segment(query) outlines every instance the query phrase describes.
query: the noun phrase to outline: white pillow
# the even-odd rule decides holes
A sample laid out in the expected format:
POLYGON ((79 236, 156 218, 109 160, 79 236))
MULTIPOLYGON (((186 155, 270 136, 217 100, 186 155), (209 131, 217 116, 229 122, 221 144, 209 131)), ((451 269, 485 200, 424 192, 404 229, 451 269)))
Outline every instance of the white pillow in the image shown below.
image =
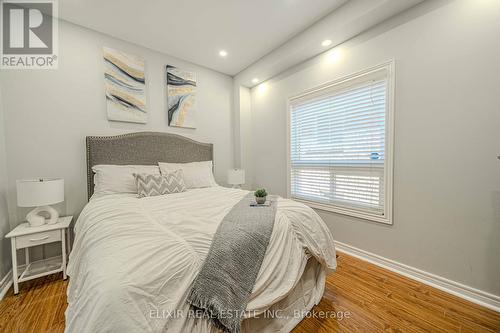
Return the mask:
POLYGON ((136 186, 134 174, 144 173, 145 174, 153 174, 160 175, 159 167, 155 165, 97 165, 92 167, 95 174, 94 177, 94 195, 122 193, 133 193, 137 194, 137 186, 136 186))
POLYGON ((184 175, 184 181, 187 188, 198 188, 218 186, 214 178, 212 168, 212 161, 204 161, 202 162, 180 163, 167 163, 159 162, 159 167, 162 174, 167 174, 173 172, 177 170, 182 170, 184 175))

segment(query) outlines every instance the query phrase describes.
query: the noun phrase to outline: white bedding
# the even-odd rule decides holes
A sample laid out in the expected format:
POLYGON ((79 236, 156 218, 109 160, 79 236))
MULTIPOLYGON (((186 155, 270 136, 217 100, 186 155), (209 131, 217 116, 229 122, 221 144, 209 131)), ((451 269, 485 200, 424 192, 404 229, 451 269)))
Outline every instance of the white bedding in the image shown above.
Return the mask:
MULTIPOLYGON (((239 200, 249 192, 241 190, 216 187, 190 190, 186 192, 139 199, 130 194, 115 194, 92 198, 82 212, 75 226, 75 242, 69 259, 68 272, 70 279, 68 290, 68 307, 66 311, 66 332, 205 332, 215 331, 207 320, 193 317, 185 300, 188 290, 207 254, 214 234, 220 221, 239 200)), ((313 210, 300 203, 280 198, 273 233, 248 306, 246 317, 250 318, 243 321, 242 330, 247 331, 289 331, 301 318, 261 318, 261 314, 273 305, 298 309, 309 308, 320 299, 324 289, 325 270, 336 268, 333 239, 325 224, 313 210)))

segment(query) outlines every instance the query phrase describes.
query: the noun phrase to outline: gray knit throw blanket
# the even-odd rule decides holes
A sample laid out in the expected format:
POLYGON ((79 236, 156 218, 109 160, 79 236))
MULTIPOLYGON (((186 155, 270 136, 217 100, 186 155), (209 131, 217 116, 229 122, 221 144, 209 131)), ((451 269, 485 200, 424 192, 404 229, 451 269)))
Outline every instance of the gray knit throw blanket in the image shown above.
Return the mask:
POLYGON ((208 255, 200 271, 195 279, 187 300, 192 307, 203 312, 215 326, 227 332, 239 333, 241 328, 241 322, 269 243, 273 229, 276 211, 276 197, 267 200, 272 201, 270 206, 251 207, 250 203, 255 201, 252 192, 238 202, 223 219, 215 233, 208 255))

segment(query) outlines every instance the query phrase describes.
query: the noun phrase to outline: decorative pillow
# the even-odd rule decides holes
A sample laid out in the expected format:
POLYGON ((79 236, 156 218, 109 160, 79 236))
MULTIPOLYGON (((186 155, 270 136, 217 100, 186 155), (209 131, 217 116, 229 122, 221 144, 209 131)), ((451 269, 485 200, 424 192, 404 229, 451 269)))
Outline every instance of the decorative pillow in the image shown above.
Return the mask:
POLYGON ((155 196, 173 193, 178 193, 186 191, 186 186, 184 182, 182 170, 173 171, 175 172, 160 175, 150 174, 134 174, 136 182, 138 196, 141 197, 155 196))
POLYGON ((92 169, 95 174, 94 177, 94 195, 112 194, 119 193, 137 193, 137 189, 135 181, 134 174, 139 173, 160 175, 159 167, 156 165, 95 165, 92 169))
POLYGON ((166 174, 178 170, 182 170, 184 177, 184 181, 188 189, 210 187, 217 186, 216 182, 213 175, 212 161, 204 161, 202 162, 180 163, 164 163, 162 162, 158 163, 162 174, 166 174))

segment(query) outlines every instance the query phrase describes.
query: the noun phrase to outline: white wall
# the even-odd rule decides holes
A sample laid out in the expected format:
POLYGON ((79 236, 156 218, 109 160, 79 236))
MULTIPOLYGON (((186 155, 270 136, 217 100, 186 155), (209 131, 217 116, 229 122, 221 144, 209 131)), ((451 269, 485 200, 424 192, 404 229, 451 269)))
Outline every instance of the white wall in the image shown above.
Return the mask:
POLYGON ((241 136, 240 147, 240 167, 244 165, 246 181, 243 187, 247 189, 253 189, 253 185, 254 175, 252 165, 253 167, 253 156, 254 152, 253 145, 253 126, 251 104, 251 96, 250 89, 245 87, 240 86, 239 91, 239 100, 240 104, 238 109, 240 117, 240 132, 241 136), (247 149, 241 149, 241 147, 245 147, 247 149))
POLYGON ((330 53, 320 55, 251 90, 253 129, 251 135, 255 155, 249 168, 254 170, 254 182, 256 186, 265 186, 270 192, 286 195, 286 104, 289 97, 321 84, 394 58, 396 62, 394 213, 394 226, 388 226, 326 212, 318 211, 331 229, 335 239, 359 248, 500 296, 500 162, 496 157, 500 151, 500 1, 457 1, 428 2, 346 43, 341 58, 332 57, 330 53))
POLYGON ((65 214, 77 214, 87 201, 86 184, 85 135, 110 135, 141 131, 152 131, 173 132, 204 142, 214 143, 216 179, 222 183, 226 180, 227 169, 233 167, 233 154, 231 125, 232 78, 199 66, 62 21, 59 27, 59 69, 51 71, 45 70, 11 70, 2 72, 0 82, 3 88, 7 153, 9 157, 7 163, 11 213, 13 226, 23 219, 27 210, 18 210, 15 204, 15 180, 26 177, 64 177, 66 184, 66 203, 59 207, 65 214), (146 61, 146 73, 149 120, 146 125, 107 121, 104 88, 102 50, 103 45, 144 57, 146 61), (165 69, 167 63, 197 72, 198 129, 194 130, 167 127, 165 69))
POLYGON ((0 88, 0 279, 2 279, 11 267, 11 260, 10 241, 4 237, 10 231, 7 199, 7 187, 8 181, 7 177, 6 162, 5 137, 4 114, 2 106, 2 94, 0 88))

